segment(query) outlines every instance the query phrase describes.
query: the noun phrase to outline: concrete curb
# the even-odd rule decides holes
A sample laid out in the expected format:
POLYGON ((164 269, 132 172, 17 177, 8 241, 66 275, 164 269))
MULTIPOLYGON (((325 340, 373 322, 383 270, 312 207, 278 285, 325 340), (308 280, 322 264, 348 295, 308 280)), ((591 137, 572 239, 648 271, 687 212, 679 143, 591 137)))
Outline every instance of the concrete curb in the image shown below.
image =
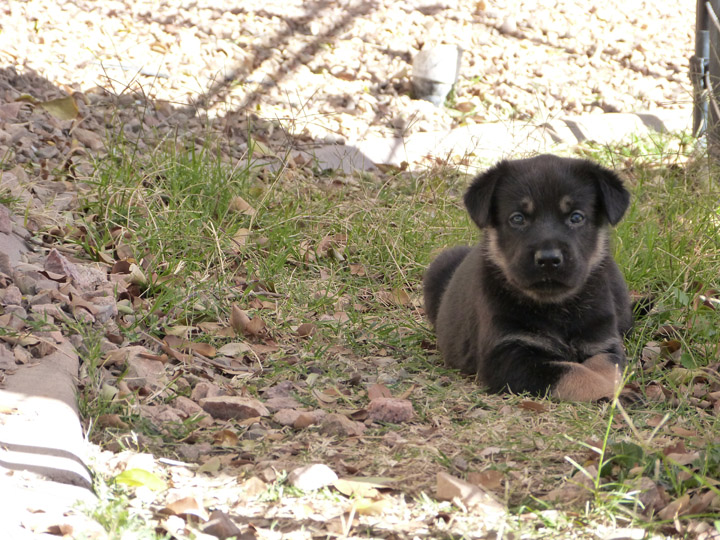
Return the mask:
POLYGON ((473 162, 493 162, 506 157, 520 156, 567 149, 587 141, 593 141, 602 145, 622 142, 633 136, 641 136, 656 132, 678 132, 690 129, 692 122, 691 111, 683 110, 642 113, 615 113, 584 115, 553 120, 537 125, 515 121, 464 126, 450 131, 412 134, 406 138, 370 138, 343 145, 325 145, 301 154, 314 157, 321 168, 341 169, 347 172, 355 170, 372 170, 378 165, 388 165, 401 166, 404 161, 411 166, 417 166, 430 159, 446 160, 453 164, 452 158, 471 157, 473 162))
MULTIPOLYGON (((43 338, 53 350, 48 354, 25 364, 7 368, 12 363, 12 351, 9 358, 5 356, 9 350, 4 343, 0 343, 4 369, 0 373, 4 377, 0 391, 0 493, 5 494, 0 510, 0 528, 3 538, 20 539, 46 537, 29 531, 45 531, 49 525, 66 523, 77 502, 94 503, 91 474, 85 463, 87 446, 79 419, 76 398, 76 387, 79 371, 79 358, 73 346, 62 336, 50 332, 43 338), (41 517, 44 524, 34 526, 41 517)), ((22 256, 29 251, 22 238, 28 234, 17 222, 9 224, 7 220, 0 234, 0 273, 13 276, 22 256)))

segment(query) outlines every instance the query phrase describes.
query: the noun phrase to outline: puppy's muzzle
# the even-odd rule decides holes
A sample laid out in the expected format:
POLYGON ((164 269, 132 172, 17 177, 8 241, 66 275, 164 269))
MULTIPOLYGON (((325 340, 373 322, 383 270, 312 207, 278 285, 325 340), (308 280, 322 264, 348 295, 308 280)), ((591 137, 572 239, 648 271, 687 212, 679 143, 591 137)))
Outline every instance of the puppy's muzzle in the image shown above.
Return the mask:
POLYGON ((562 265, 564 260, 563 255, 560 249, 552 248, 554 249, 539 249, 534 252, 534 259, 535 265, 541 269, 546 270, 550 270, 559 268, 562 265))

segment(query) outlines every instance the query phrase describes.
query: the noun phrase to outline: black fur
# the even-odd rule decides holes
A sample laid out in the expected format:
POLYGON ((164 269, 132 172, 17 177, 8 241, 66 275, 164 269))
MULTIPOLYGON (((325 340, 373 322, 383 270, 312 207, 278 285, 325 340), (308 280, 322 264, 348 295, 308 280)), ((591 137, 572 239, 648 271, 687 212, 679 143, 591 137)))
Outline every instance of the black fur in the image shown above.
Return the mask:
POLYGON ((589 161, 544 155, 529 159, 504 161, 477 177, 465 193, 464 202, 473 221, 485 231, 481 242, 474 247, 456 247, 442 252, 430 266, 423 281, 426 312, 437 333, 438 345, 447 365, 476 375, 492 391, 530 392, 539 396, 549 392, 560 398, 591 400, 610 397, 617 379, 616 365, 620 371, 626 364, 621 337, 633 325, 629 297, 623 277, 608 252, 607 227, 619 221, 629 205, 629 195, 619 178, 611 171, 589 161))

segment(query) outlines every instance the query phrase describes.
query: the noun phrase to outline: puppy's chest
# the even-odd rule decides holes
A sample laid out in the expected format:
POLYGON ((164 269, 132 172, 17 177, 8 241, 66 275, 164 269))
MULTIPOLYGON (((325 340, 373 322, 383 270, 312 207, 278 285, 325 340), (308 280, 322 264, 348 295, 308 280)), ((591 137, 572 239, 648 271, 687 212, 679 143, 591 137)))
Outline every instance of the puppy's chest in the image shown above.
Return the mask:
POLYGON ((584 317, 572 310, 556 310, 552 312, 535 312, 529 310, 510 317, 501 317, 496 319, 496 335, 503 341, 515 341, 522 346, 540 350, 550 355, 560 357, 567 361, 582 362, 593 355, 613 351, 619 341, 613 332, 612 315, 584 317))

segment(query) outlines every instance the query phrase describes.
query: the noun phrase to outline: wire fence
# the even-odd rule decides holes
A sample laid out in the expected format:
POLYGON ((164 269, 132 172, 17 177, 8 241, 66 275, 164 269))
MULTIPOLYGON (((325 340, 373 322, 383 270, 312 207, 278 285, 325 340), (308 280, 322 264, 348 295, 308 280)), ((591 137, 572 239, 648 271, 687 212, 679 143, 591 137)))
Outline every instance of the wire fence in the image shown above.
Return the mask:
POLYGON ((718 15, 720 11, 720 0, 697 0, 696 17, 695 53, 690 60, 690 75, 694 89, 693 128, 694 134, 700 138, 704 137, 707 143, 708 152, 712 160, 720 161, 720 19, 718 15))

